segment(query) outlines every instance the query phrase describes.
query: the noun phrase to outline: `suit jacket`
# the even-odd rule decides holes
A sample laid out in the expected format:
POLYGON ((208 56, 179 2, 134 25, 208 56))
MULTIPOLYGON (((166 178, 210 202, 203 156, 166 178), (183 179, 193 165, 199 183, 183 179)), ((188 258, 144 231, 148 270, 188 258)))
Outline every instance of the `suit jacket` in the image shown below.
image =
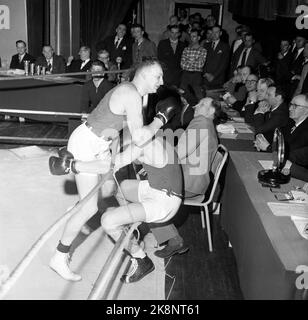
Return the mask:
POLYGON ((254 115, 254 122, 255 132, 256 134, 260 133, 264 135, 270 144, 271 143, 273 138, 274 132, 276 128, 280 128, 284 127, 288 124, 289 116, 289 110, 288 106, 284 101, 278 108, 273 111, 268 112, 264 114, 258 114, 254 115))
MULTIPOLYGON (((110 60, 106 66, 105 64, 106 71, 114 71, 118 70, 118 69, 115 63, 111 61, 110 60)), ((107 77, 108 81, 112 82, 116 82, 117 78, 117 75, 119 74, 114 73, 111 73, 107 74, 107 77)))
POLYGON ((303 50, 295 60, 295 58, 293 55, 293 59, 290 65, 290 75, 291 77, 295 75, 299 75, 300 76, 302 71, 305 58, 304 56, 304 52, 303 50))
POLYGON ((142 58, 147 57, 157 57, 157 51, 155 43, 145 38, 139 46, 138 45, 135 41, 133 44, 132 49, 132 53, 133 65, 136 65, 142 62, 142 58))
POLYGON ((196 133, 194 141, 196 145, 192 153, 185 158, 180 160, 182 165, 184 180, 185 197, 190 197, 198 195, 204 195, 210 183, 210 167, 214 159, 218 145, 218 140, 216 131, 212 119, 206 118, 203 116, 198 116, 193 118, 183 134, 180 136, 177 148, 179 155, 187 152, 187 139, 189 130, 196 133), (200 130, 202 130, 202 134, 200 134, 200 130))
POLYGON ((24 61, 30 61, 30 63, 34 63, 35 62, 35 58, 29 54, 27 53, 26 52, 21 62, 19 62, 19 55, 17 54, 13 55, 11 61, 10 65, 10 69, 19 69, 24 70, 24 61))
POLYGON ((274 64, 275 68, 275 78, 276 82, 278 85, 282 85, 288 82, 290 78, 290 66, 292 62, 293 58, 293 55, 291 51, 289 50, 285 56, 281 59, 279 59, 277 58, 274 64))
MULTIPOLYGON (((51 74, 65 73, 65 62, 64 58, 60 55, 57 55, 53 54, 53 62, 51 74)), ((46 58, 42 55, 37 58, 35 63, 36 67, 38 65, 43 66, 47 68, 48 66, 46 58)))
POLYGON ((82 112, 87 113, 89 113, 93 111, 104 96, 109 91, 115 86, 107 80, 105 79, 101 82, 98 88, 94 85, 92 78, 91 80, 86 82, 83 86, 82 95, 82 102, 81 104, 82 112))
POLYGON ((209 82, 205 80, 206 85, 213 87, 219 87, 224 84, 227 70, 229 61, 230 48, 228 44, 224 43, 220 39, 214 51, 212 47, 208 50, 205 66, 205 73, 211 73, 214 77, 213 81, 209 82))
POLYGON ((132 64, 132 46, 133 42, 131 38, 124 36, 118 47, 115 46, 115 39, 116 35, 112 35, 97 43, 96 47, 96 51, 98 52, 103 49, 108 51, 109 52, 110 60, 114 63, 116 63, 116 58, 121 56, 122 60, 121 69, 125 69, 130 67, 132 64))
MULTIPOLYGON (((266 60, 263 56, 256 48, 252 47, 247 58, 246 57, 246 61, 245 65, 250 66, 255 70, 256 70, 259 65, 265 62, 266 62, 266 60)), ((245 46, 240 46, 235 52, 232 58, 230 74, 234 74, 233 73, 237 66, 241 57, 242 52, 245 50, 245 46)))
POLYGON ((87 72, 91 67, 92 63, 91 59, 81 70, 82 60, 80 59, 74 59, 69 66, 66 67, 66 72, 70 73, 73 72, 87 72))
POLYGON ((165 39, 160 41, 158 45, 157 52, 158 59, 163 63, 164 73, 164 83, 168 86, 174 85, 179 86, 180 83, 182 70, 180 65, 182 53, 185 47, 185 45, 182 41, 178 41, 175 53, 173 50, 169 39, 165 39))

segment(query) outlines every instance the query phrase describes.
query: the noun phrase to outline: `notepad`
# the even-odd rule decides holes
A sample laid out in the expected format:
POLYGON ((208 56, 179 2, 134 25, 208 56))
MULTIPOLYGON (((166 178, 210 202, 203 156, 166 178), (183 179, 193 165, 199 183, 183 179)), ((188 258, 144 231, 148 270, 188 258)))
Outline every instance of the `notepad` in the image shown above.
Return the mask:
POLYGON ((275 216, 294 216, 298 217, 307 218, 308 220, 308 204, 304 203, 283 203, 273 202, 269 202, 267 203, 272 212, 275 216))
POLYGON ((222 133, 221 135, 220 133, 220 138, 225 139, 236 139, 238 135, 239 134, 233 133, 235 134, 227 133, 222 133))
POLYGON ((273 168, 273 160, 259 160, 259 162, 263 168, 263 169, 268 170, 273 168))
POLYGON ((232 123, 232 124, 238 133, 253 133, 253 132, 246 123, 240 123, 234 122, 236 123, 232 123))

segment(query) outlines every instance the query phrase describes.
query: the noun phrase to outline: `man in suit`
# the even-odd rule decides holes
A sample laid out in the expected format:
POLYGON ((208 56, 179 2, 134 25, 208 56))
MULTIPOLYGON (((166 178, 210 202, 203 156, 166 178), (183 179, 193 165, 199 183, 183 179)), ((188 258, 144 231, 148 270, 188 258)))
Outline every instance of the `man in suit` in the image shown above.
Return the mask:
MULTIPOLYGON (((106 93, 110 91, 114 86, 113 84, 106 79, 104 79, 104 76, 98 75, 92 75, 92 79, 87 82, 83 85, 82 98, 81 108, 83 113, 91 113, 96 107, 101 100, 102 100, 106 93)), ((101 61, 96 60, 92 64, 90 70, 92 72, 101 72, 105 71, 104 66, 101 61)))
POLYGON ((92 63, 91 58, 91 49, 87 46, 81 46, 78 54, 80 58, 75 60, 73 56, 69 56, 68 61, 66 67, 66 72, 70 73, 73 72, 87 72, 90 68, 92 63))
MULTIPOLYGON (((114 62, 110 61, 110 56, 108 51, 106 50, 102 50, 98 52, 98 56, 97 59, 102 62, 106 71, 114 71, 118 70, 117 66, 114 62)), ((116 73, 108 73, 106 79, 107 77, 108 81, 116 83, 118 78, 116 73)))
POLYGON ((290 41, 287 39, 282 39, 280 43, 280 50, 275 61, 275 81, 277 85, 285 87, 289 80, 289 76, 290 76, 289 72, 291 61, 292 63, 293 55, 291 49, 290 41))
POLYGON ((220 37, 221 37, 221 26, 214 26, 212 29, 213 34, 212 35, 212 39, 213 39, 211 48, 208 50, 207 57, 205 65, 204 74, 204 82, 206 89, 214 89, 222 87, 225 81, 226 73, 228 66, 230 49, 228 44, 221 41, 220 37))
POLYGON ((131 26, 132 34, 132 35, 135 40, 133 44, 132 50, 132 54, 133 66, 140 64, 143 60, 145 58, 153 57, 157 57, 157 49, 155 43, 150 40, 146 39, 144 36, 145 31, 143 26, 139 24, 135 24, 131 26))
POLYGON ((304 58, 303 67, 301 74, 301 76, 296 90, 294 94, 294 96, 301 94, 305 94, 308 93, 308 76, 307 78, 308 72, 308 42, 307 42, 304 47, 303 54, 304 58))
POLYGON ((42 52, 42 56, 38 57, 35 63, 35 67, 39 65, 43 67, 46 67, 46 74, 54 74, 65 73, 65 62, 64 58, 60 55, 56 55, 52 47, 53 46, 47 45, 45 47, 44 45, 42 52))
POLYGON ((254 114, 254 123, 255 131, 258 140, 258 134, 262 134, 267 141, 272 142, 274 132, 276 128, 281 128, 287 125, 289 120, 289 111, 288 106, 285 101, 285 93, 280 87, 270 86, 267 90, 266 99, 269 105, 259 105, 254 114))
POLYGON ((29 63, 33 63, 35 62, 35 58, 26 52, 27 48, 26 44, 23 40, 20 40, 16 41, 16 46, 17 54, 13 55, 11 61, 10 65, 10 69, 19 69, 24 70, 24 61, 29 61, 29 63))
POLYGON ((251 33, 247 33, 245 36, 244 46, 240 46, 235 52, 233 55, 231 63, 231 68, 230 73, 233 74, 233 71, 239 66, 245 66, 249 65, 253 70, 257 70, 258 66, 262 64, 266 63, 266 59, 263 56, 254 46, 255 41, 254 37, 251 33))
POLYGON ((126 25, 121 23, 117 26, 116 30, 116 34, 108 37, 102 41, 98 42, 96 46, 96 51, 99 52, 102 50, 107 50, 110 56, 110 60, 114 63, 117 63, 117 58, 121 57, 122 61, 120 65, 121 69, 126 69, 130 67, 132 63, 132 40, 127 35, 127 29, 126 25))
POLYGON ((179 40, 180 32, 178 25, 174 25, 169 27, 169 38, 159 42, 157 51, 158 55, 158 59, 163 63, 164 69, 164 83, 168 86, 174 85, 178 87, 180 85, 181 75, 182 72, 180 62, 181 64, 181 57, 186 44, 179 40))
MULTIPOLYGON (((291 101, 289 109, 290 119, 289 124, 282 129, 284 135, 286 148, 286 156, 287 160, 284 169, 291 172, 291 176, 308 182, 308 96, 301 94, 294 97, 291 101)), ((271 144, 267 141, 258 141, 258 148, 263 151, 271 151, 271 144)))

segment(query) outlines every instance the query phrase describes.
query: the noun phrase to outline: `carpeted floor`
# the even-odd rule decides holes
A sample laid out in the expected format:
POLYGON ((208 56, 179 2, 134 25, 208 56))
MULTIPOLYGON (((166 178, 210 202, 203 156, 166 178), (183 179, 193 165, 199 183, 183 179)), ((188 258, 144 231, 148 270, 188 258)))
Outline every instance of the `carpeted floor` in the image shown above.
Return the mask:
MULTIPOLYGON (((11 272, 17 264, 40 235, 70 207, 78 201, 73 176, 51 176, 48 167, 48 158, 54 151, 37 147, 26 147, 12 150, 0 150, 0 185, 1 201, 0 224, 0 266, 7 266, 11 272)), ((86 299, 107 257, 113 246, 100 228, 94 232, 86 239, 79 239, 80 244, 74 252, 71 267, 83 276, 83 281, 76 283, 71 283, 64 280, 51 270, 48 266, 48 262, 57 244, 63 228, 60 228, 43 247, 17 283, 5 298, 10 299, 42 300, 47 299, 86 299)), ((122 285, 115 290, 113 298, 143 300, 147 299, 156 300, 165 299, 165 274, 163 260, 156 258, 152 253, 156 244, 154 240, 150 235, 146 241, 146 248, 155 265, 155 271, 136 284, 122 285)))

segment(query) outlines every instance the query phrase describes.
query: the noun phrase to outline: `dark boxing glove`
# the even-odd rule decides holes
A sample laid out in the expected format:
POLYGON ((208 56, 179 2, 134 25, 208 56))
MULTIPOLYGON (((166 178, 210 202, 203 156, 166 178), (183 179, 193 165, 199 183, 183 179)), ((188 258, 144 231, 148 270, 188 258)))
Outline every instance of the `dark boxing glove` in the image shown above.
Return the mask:
POLYGON ((71 172, 77 174, 78 172, 75 168, 75 163, 74 156, 65 148, 63 148, 58 151, 59 157, 52 156, 49 160, 49 167, 51 174, 56 175, 63 175, 71 173, 71 172))
POLYGON ((165 99, 158 102, 156 106, 156 111, 157 113, 155 117, 161 120, 164 126, 174 115, 175 115, 180 106, 180 102, 174 97, 169 97, 165 99))

